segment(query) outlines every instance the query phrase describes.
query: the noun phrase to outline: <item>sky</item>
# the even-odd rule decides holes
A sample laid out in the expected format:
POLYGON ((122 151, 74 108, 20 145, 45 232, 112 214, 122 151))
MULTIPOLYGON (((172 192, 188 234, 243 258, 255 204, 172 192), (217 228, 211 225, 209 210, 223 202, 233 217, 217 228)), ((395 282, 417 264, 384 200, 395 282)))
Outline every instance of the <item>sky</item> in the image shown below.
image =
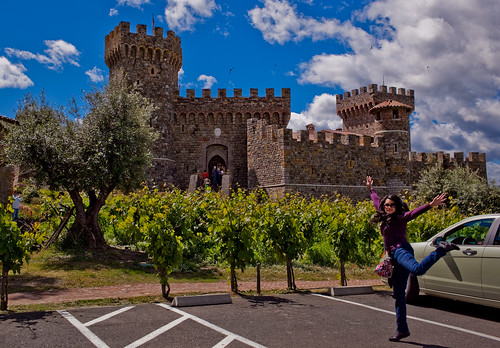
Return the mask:
POLYGON ((274 88, 277 96, 281 95, 281 88, 291 88, 291 120, 288 127, 297 130, 312 122, 317 130, 341 128, 341 120, 336 114, 335 95, 373 83, 415 90, 415 110, 411 118, 411 151, 422 152, 484 152, 487 159, 488 179, 500 184, 500 27, 497 23, 500 15, 500 1, 496 0, 328 0, 110 0, 64 1, 63 0, 0 1, 0 115, 15 118, 17 107, 27 93, 37 96, 43 90, 48 101, 54 105, 66 105, 71 97, 81 101, 82 92, 101 86, 108 81, 109 71, 104 62, 104 37, 122 21, 129 22, 133 33, 137 24, 146 24, 151 35, 153 24, 175 32, 181 38, 183 53, 183 66, 179 74, 180 95, 185 95, 187 89, 194 89, 199 97, 203 88, 211 88, 215 97, 219 88, 226 88, 230 97, 234 88, 241 88, 244 96, 249 96, 249 88, 258 88, 261 96, 265 96, 265 88, 274 88))

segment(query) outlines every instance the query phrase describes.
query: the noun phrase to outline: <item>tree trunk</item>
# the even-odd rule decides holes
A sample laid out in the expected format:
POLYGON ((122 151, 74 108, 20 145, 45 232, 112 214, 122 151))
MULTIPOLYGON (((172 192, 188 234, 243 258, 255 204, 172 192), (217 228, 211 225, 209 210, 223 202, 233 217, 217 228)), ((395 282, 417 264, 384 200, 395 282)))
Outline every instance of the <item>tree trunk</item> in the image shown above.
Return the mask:
POLYGON ((166 282, 161 284, 162 293, 162 297, 165 299, 170 301, 169 292, 170 294, 170 286, 168 282, 166 282))
POLYGON ((8 270, 5 262, 2 262, 2 266, 1 287, 0 292, 1 296, 0 303, 0 310, 5 311, 7 310, 8 306, 8 270))
POLYGON ((292 264, 291 259, 287 257, 286 260, 287 277, 288 289, 292 290, 296 290, 296 286, 294 276, 292 264))
POLYGON ((341 258, 340 263, 341 278, 340 280, 341 284, 339 285, 343 286, 347 286, 347 279, 345 269, 345 263, 343 259, 342 260, 341 258))
POLYGON ((231 292, 232 291, 236 293, 238 292, 237 278, 236 277, 235 266, 233 262, 231 265, 230 276, 231 288, 231 292))
POLYGON ((70 190, 68 191, 75 206, 75 221, 70 229, 70 235, 75 243, 80 240, 87 241, 89 249, 105 249, 107 246, 103 233, 98 223, 98 215, 101 209, 104 205, 106 199, 112 191, 112 188, 102 190, 98 198, 93 191, 88 192, 89 200, 89 205, 86 209, 82 198, 79 191, 75 190, 70 190))

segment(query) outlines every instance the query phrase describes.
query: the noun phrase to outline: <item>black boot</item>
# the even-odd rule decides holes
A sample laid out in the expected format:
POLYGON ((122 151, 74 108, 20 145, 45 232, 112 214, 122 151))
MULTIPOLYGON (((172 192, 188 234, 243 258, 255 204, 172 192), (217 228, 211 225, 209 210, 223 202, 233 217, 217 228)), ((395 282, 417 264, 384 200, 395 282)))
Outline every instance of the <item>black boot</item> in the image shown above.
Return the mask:
POLYGON ((389 338, 389 341, 396 342, 400 341, 400 340, 409 336, 410 336, 410 333, 408 332, 397 332, 396 335, 393 336, 389 338))
POLYGON ((460 248, 456 244, 445 241, 441 241, 439 244, 439 246, 447 252, 451 251, 452 250, 460 250, 460 248))

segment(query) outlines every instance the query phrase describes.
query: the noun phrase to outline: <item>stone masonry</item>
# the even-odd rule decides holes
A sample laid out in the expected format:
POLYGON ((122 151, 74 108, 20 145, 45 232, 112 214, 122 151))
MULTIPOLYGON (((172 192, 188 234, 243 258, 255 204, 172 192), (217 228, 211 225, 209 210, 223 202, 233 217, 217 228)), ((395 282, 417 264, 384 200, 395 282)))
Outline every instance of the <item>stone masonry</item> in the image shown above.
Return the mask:
POLYGON ((162 28, 153 27, 153 35, 147 35, 146 25, 137 25, 135 33, 130 32, 130 23, 122 22, 105 38, 105 61, 110 70, 110 79, 124 77, 131 83, 137 83, 142 93, 153 100, 158 108, 150 123, 161 134, 154 148, 154 161, 148 177, 152 183, 187 189, 192 174, 210 170, 216 165, 223 165, 230 174, 232 188, 262 188, 273 194, 282 195, 287 192, 299 192, 313 196, 344 194, 356 199, 366 198, 366 191, 362 185, 363 178, 367 175, 373 176, 380 191, 395 192, 410 188, 418 179, 422 170, 436 164, 449 168, 459 165, 468 165, 486 177, 486 154, 471 153, 465 159, 463 153, 455 153, 453 158, 444 152, 418 154, 411 152, 410 131, 410 115, 414 109, 414 91, 372 84, 337 96, 337 115, 343 119, 343 130, 325 130, 316 132, 311 124, 308 129, 294 133, 286 127, 290 119, 291 89, 283 88, 279 97, 273 89, 265 89, 265 95, 259 95, 258 89, 250 89, 249 96, 243 96, 242 89, 234 89, 230 97, 225 89, 219 89, 214 97, 209 89, 202 90, 201 96, 195 96, 195 90, 188 89, 184 98, 178 91, 178 72, 182 65, 181 39, 169 30, 164 38, 162 28))

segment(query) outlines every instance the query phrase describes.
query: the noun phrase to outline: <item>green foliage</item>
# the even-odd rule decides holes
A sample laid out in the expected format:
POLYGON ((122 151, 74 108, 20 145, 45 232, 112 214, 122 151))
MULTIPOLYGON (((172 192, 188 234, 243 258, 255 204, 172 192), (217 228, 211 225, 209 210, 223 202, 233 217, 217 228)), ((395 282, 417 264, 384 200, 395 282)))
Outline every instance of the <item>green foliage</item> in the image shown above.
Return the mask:
MULTIPOLYGON (((341 282, 344 286, 347 282, 345 264, 372 265, 378 261, 384 247, 378 226, 371 225, 370 220, 375 210, 370 200, 354 203, 340 196, 334 199, 309 199, 296 195, 288 195, 281 199, 272 200, 264 192, 253 192, 235 191, 229 198, 214 192, 199 192, 191 195, 175 189, 165 192, 145 187, 129 194, 117 192, 110 195, 100 215, 100 225, 112 244, 129 245, 147 252, 156 266, 163 286, 168 285, 168 277, 174 269, 191 270, 205 263, 230 265, 232 290, 238 290, 235 269, 242 269, 258 263, 269 265, 286 262, 289 288, 295 288, 292 262, 300 260, 319 265, 335 265, 341 269, 341 282)), ((450 209, 433 209, 409 223, 407 234, 409 240, 413 242, 425 240, 462 218, 457 206, 452 204, 450 209)), ((43 228, 48 230, 56 228, 65 212, 73 205, 69 197, 58 192, 43 190, 39 192, 43 200, 43 228)), ((419 203, 409 197, 409 206, 414 209, 419 203)))
POLYGON ((257 212, 258 216, 258 227, 261 238, 266 248, 273 250, 278 260, 287 262, 287 275, 288 287, 292 289, 296 288, 293 272, 292 261, 302 255, 309 245, 313 232, 315 212, 303 196, 286 194, 282 199, 274 201, 267 201, 263 204, 259 205, 257 212))
MULTIPOLYGON (((407 238, 409 242, 420 242, 425 241, 441 231, 464 218, 460 211, 456 205, 451 204, 451 208, 434 208, 419 216, 415 219, 409 222, 407 228, 407 238)), ((411 210, 415 208, 419 205, 417 202, 413 202, 410 206, 411 210)))
POLYGON ((10 204, 6 207, 0 203, 0 261, 2 265, 1 286, 1 299, 0 310, 7 310, 7 290, 8 283, 7 279, 9 271, 16 273, 20 273, 20 269, 24 262, 28 262, 31 253, 34 245, 40 245, 44 239, 45 235, 37 232, 37 225, 34 225, 35 229, 31 231, 21 231, 17 225, 12 219, 12 209, 10 204))
POLYGON ((254 216, 257 203, 256 195, 254 193, 246 195, 243 191, 239 190, 232 193, 230 197, 224 197, 220 196, 216 203, 211 209, 207 211, 208 227, 208 231, 212 236, 217 252, 223 260, 230 265, 231 275, 231 290, 237 292, 237 280, 235 274, 235 269, 239 268, 243 271, 248 264, 254 262, 255 258, 254 248, 255 240, 255 221, 254 216))
POLYGON ((158 275, 162 289, 163 297, 168 298, 169 291, 165 292, 165 286, 168 286, 168 276, 182 263, 182 238, 176 235, 174 229, 165 215, 161 211, 156 211, 151 215, 155 222, 148 225, 144 235, 145 247, 146 252, 150 255, 152 261, 155 267, 158 271, 158 275))
POLYGON ((489 213, 497 213, 500 209, 500 187, 493 185, 488 185, 487 181, 468 167, 457 167, 452 170, 444 170, 441 166, 436 166, 423 172, 421 177, 417 185, 416 196, 420 202, 429 202, 436 196, 442 192, 444 192, 451 196, 453 204, 456 205, 461 213, 467 215, 477 215, 489 213))
POLYGON ((134 189, 144 180, 146 167, 151 163, 151 147, 156 136, 149 124, 154 108, 151 102, 143 97, 133 88, 126 85, 124 81, 118 81, 100 90, 95 90, 85 95, 88 106, 86 116, 81 119, 72 104, 68 108, 54 107, 47 102, 43 93, 38 100, 28 94, 18 110, 16 117, 20 125, 11 128, 6 138, 6 158, 11 163, 21 165, 32 172, 37 185, 47 185, 56 190, 65 189, 69 194, 75 207, 75 217, 71 231, 75 240, 80 237, 93 243, 89 247, 104 248, 105 241, 97 222, 99 213, 109 194, 116 188, 127 191, 134 189))

